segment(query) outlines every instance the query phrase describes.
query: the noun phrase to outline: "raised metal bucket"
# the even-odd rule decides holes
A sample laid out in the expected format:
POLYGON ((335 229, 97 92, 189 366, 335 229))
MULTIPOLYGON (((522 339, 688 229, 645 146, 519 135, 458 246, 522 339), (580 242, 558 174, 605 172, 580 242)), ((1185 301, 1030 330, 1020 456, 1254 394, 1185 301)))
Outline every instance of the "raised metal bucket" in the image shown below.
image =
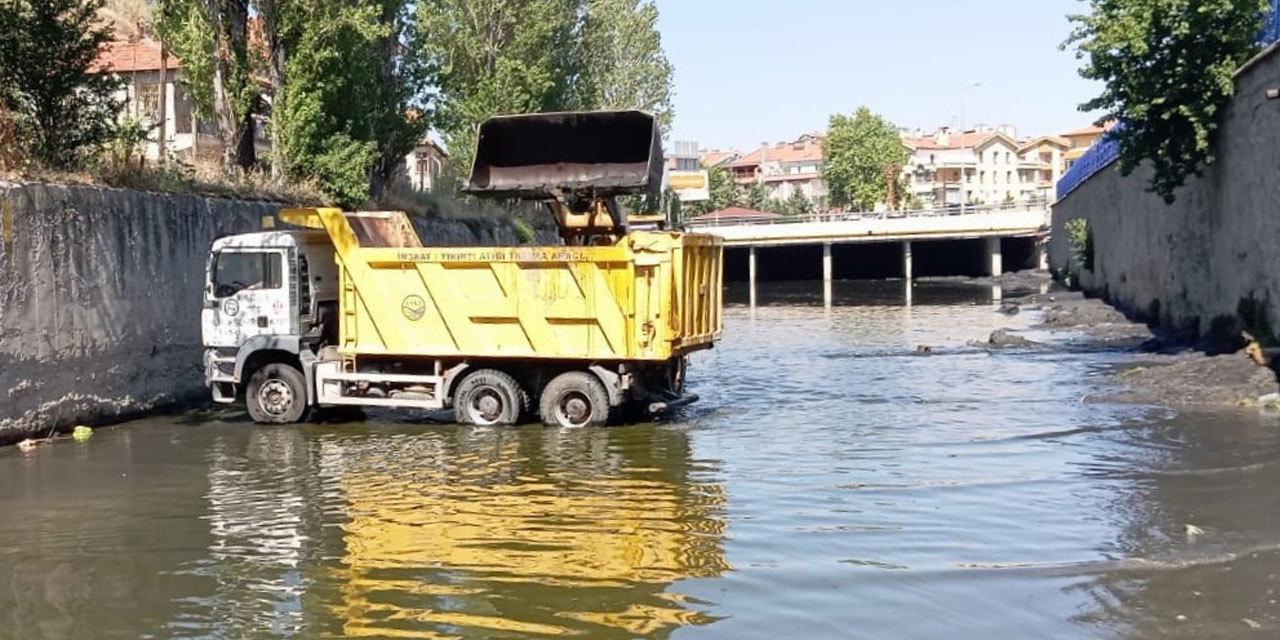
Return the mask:
POLYGON ((480 127, 476 158, 466 191, 482 195, 542 199, 555 196, 586 195, 605 197, 627 194, 657 193, 660 189, 664 165, 659 128, 653 115, 638 111, 597 111, 501 116, 486 120, 480 127))

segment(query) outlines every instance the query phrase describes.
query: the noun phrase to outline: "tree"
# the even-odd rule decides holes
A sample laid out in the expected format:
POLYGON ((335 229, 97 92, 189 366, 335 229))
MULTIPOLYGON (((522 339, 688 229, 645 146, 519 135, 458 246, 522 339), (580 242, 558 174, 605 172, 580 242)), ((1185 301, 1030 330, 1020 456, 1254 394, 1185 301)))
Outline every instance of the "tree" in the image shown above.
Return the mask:
POLYGON ((699 215, 741 205, 744 199, 743 189, 735 182, 727 169, 723 167, 712 167, 707 169, 710 196, 708 200, 694 203, 688 207, 693 215, 699 215))
POLYGON ((418 52, 436 92, 437 125, 452 156, 450 164, 456 172, 469 170, 474 153, 478 124, 494 114, 563 110, 571 107, 570 92, 573 46, 578 21, 577 0, 423 0, 417 3, 417 33, 415 40, 418 52))
POLYGON ((435 122, 452 156, 450 167, 454 183, 472 166, 478 124, 492 115, 582 109, 643 109, 653 111, 664 126, 670 122, 672 69, 663 52, 656 27, 657 7, 649 0, 423 0, 417 3, 417 31, 414 42, 430 86, 435 87, 435 122))
POLYGON ((576 62, 578 77, 573 91, 578 109, 639 109, 654 113, 665 130, 675 117, 672 103, 673 69, 663 50, 660 34, 657 29, 658 9, 650 0, 586 0, 581 29, 581 37, 576 46, 576 62))
POLYGON ((234 163, 246 167, 253 165, 252 142, 256 118, 266 118, 272 142, 272 175, 316 181, 339 205, 356 206, 375 196, 388 184, 428 123, 425 117, 409 117, 421 90, 421 74, 408 45, 413 14, 406 0, 161 0, 162 33, 184 62, 185 76, 202 116, 216 115, 225 145, 238 149, 234 163), (261 18, 245 55, 231 54, 212 28, 231 7, 236 13, 242 7, 261 18), (232 103, 232 119, 219 109, 219 96, 240 95, 245 101, 232 103), (247 79, 238 90, 229 87, 226 78, 247 79))
POLYGON ((256 128, 255 115, 262 105, 261 91, 254 78, 262 56, 250 56, 249 31, 250 0, 158 0, 159 18, 156 28, 169 47, 184 63, 184 72, 202 114, 214 116, 223 148, 224 165, 249 169, 256 163, 254 136, 256 128))
POLYGON ((25 139, 35 160, 48 166, 65 168, 75 166, 84 156, 111 135, 120 106, 114 96, 120 85, 112 74, 89 72, 101 46, 110 39, 109 29, 97 20, 103 0, 0 0, 0 73, 0 107, 12 114, 20 138, 25 139))
POLYGON ((1268 0, 1091 0, 1091 14, 1069 17, 1077 25, 1063 46, 1076 45, 1077 57, 1088 60, 1079 72, 1084 78, 1102 81, 1105 87, 1099 96, 1079 106, 1082 111, 1103 110, 1103 119, 1117 119, 1124 123, 1110 133, 1119 146, 1119 168, 1125 176, 1146 161, 1155 169, 1150 189, 1171 204, 1175 192, 1189 176, 1200 176, 1204 166, 1213 162, 1212 145, 1221 112, 1234 91, 1234 72, 1255 52, 1269 4, 1268 0))
POLYGON ((798 188, 793 190, 791 195, 782 205, 783 213, 790 215, 802 215, 812 213, 814 207, 813 202, 798 188))
POLYGON ((886 203, 889 195, 889 185, 885 175, 897 176, 908 158, 908 154, 894 125, 862 105, 852 117, 838 114, 831 117, 824 145, 825 164, 822 176, 827 186, 831 204, 840 207, 852 206, 862 210, 870 210, 880 203, 886 203))
POLYGON ((762 182, 753 182, 746 188, 745 201, 746 208, 758 211, 767 211, 773 208, 771 202, 772 198, 762 182))
POLYGON ((274 141, 280 146, 290 177, 317 180, 326 192, 344 206, 356 206, 379 194, 417 141, 426 122, 408 117, 413 95, 417 92, 411 62, 401 57, 400 47, 409 14, 405 0, 350 0, 344 3, 310 0, 295 3, 281 18, 280 46, 285 50, 284 78, 273 108, 274 141))

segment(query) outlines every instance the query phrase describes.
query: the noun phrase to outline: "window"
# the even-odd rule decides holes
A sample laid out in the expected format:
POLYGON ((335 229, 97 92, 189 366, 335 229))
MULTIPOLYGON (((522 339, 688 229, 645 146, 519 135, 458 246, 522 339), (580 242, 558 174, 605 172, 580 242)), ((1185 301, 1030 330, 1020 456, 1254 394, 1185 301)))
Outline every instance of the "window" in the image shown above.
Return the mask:
POLYGON ((222 252, 215 257, 213 285, 215 296, 221 298, 229 297, 243 290, 278 289, 282 287, 282 259, 280 253, 268 252, 222 252))
POLYGON ((1014 181, 1013 176, 1013 172, 1009 170, 1006 174, 1006 179, 1007 183, 1013 183, 1014 181))
POLYGON ((161 122, 160 107, 160 88, 158 84, 135 85, 135 113, 139 118, 146 119, 153 123, 161 122))
POLYGON ((1010 152, 1006 152, 1005 155, 1005 162, 1006 164, 1010 164, 1012 163, 1011 154, 1010 152))

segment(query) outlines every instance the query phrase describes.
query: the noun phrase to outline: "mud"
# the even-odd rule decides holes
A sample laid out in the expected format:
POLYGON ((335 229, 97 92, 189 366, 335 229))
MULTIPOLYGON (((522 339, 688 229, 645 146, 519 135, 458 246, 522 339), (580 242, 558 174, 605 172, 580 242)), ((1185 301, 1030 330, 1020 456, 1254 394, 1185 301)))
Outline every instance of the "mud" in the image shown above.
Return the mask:
MULTIPOLYGON (((1010 307, 1016 307, 1019 313, 1032 312, 1042 314, 1035 330, 1051 335, 1055 344, 1074 349, 1117 349, 1131 353, 1123 364, 1109 367, 1105 373, 1112 381, 1114 390, 1091 396, 1089 400, 1157 405, 1170 407, 1229 406, 1250 407, 1258 405, 1262 396, 1280 391, 1277 374, 1273 369, 1256 366, 1242 351, 1223 354, 1209 352, 1199 346, 1154 331, 1145 324, 1132 320, 1103 301, 1050 284, 1045 292, 1006 301, 1001 310, 1007 314, 1010 307)), ((1018 274, 1019 279, 1040 278, 1048 283, 1048 274, 1018 274)))

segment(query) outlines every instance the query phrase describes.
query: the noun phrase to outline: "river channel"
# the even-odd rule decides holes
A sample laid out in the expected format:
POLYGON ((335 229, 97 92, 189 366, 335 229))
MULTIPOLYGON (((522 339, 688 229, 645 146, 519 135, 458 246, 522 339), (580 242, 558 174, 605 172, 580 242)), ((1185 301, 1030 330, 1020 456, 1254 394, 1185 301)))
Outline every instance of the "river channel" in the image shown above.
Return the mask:
POLYGON ((696 357, 689 382, 703 400, 667 423, 594 430, 477 429, 384 416, 360 424, 262 428, 236 413, 194 412, 99 429, 89 441, 0 450, 0 637, 257 638, 296 637, 441 638, 1166 638, 1280 638, 1280 420, 1237 409, 1198 413, 1088 401, 1106 384, 1103 373, 1128 356, 1118 351, 1057 347, 992 352, 966 345, 1002 327, 1025 328, 1036 318, 997 314, 989 289, 921 283, 907 307, 898 283, 840 284, 831 309, 823 309, 820 284, 768 284, 753 311, 742 290, 732 290, 720 347, 696 357))

